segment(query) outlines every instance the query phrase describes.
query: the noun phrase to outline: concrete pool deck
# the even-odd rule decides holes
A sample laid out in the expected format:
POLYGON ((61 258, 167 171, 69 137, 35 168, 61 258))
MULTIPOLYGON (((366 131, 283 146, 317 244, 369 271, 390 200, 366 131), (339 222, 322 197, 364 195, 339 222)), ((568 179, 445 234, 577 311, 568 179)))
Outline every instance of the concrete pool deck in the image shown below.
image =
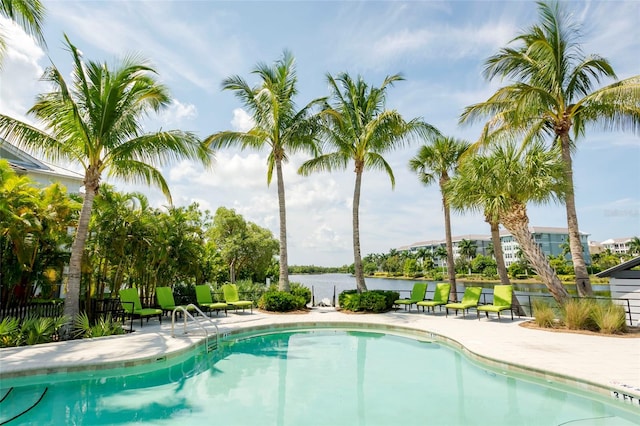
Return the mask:
MULTIPOLYGON (((217 325, 222 336, 248 331, 273 328, 362 326, 367 329, 423 335, 436 338, 440 336, 453 345, 459 345, 470 357, 485 361, 497 368, 517 373, 526 370, 548 381, 567 384, 626 400, 640 409, 640 338, 626 338, 554 332, 525 328, 520 325, 526 318, 512 320, 503 316, 500 321, 495 317, 477 319, 475 311, 463 316, 450 315, 446 319, 444 312, 428 313, 400 310, 383 314, 350 314, 339 312, 331 308, 314 308, 307 313, 293 314, 270 314, 257 311, 230 312, 226 318, 223 314, 211 318, 217 325)), ((176 337, 171 337, 171 321, 166 316, 161 325, 155 318, 141 326, 139 320, 133 322, 135 332, 126 335, 55 343, 26 347, 0 349, 0 380, 4 379, 63 371, 88 371, 153 363, 184 352, 204 339, 203 333, 193 326, 189 325, 189 334, 184 335, 182 320, 176 322, 176 337)))

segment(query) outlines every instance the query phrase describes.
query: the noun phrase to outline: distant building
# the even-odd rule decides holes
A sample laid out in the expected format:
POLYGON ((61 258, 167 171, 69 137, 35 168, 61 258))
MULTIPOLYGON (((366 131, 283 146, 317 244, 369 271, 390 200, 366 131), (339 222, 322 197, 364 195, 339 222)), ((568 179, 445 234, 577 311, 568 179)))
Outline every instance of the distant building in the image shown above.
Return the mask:
POLYGON ((613 254, 627 254, 630 249, 630 244, 634 237, 626 237, 624 238, 613 238, 603 241, 600 243, 602 247, 603 251, 609 250, 613 254))
MULTIPOLYGON (((547 256, 557 256, 563 254, 563 246, 569 239, 567 228, 530 226, 529 229, 532 236, 543 252, 547 256)), ((459 244, 463 239, 472 241, 477 247, 477 254, 488 255, 488 249, 491 243, 491 237, 487 235, 470 234, 472 235, 467 235, 452 237, 454 259, 459 258, 459 244)), ((518 254, 520 250, 520 246, 512 235, 507 231, 500 231, 500 238, 504 261, 507 267, 519 260, 518 254)), ((440 247, 446 247, 446 240, 431 240, 418 242, 398 248, 399 251, 407 251, 414 253, 423 248, 433 253, 440 247)), ((588 234, 584 233, 580 233, 580 238, 583 248, 583 252, 586 264, 591 264, 591 257, 589 252, 588 239, 588 234)), ((446 265, 446 259, 434 258, 435 265, 441 267, 446 265)), ((567 255, 567 259, 570 259, 570 255, 567 255)))
POLYGON ((80 189, 83 185, 83 175, 37 159, 8 142, 0 137, 0 159, 4 159, 8 161, 13 170, 20 175, 26 175, 42 186, 47 186, 53 183, 58 183, 64 185, 69 193, 79 193, 80 189))
MULTIPOLYGON (((529 226, 529 231, 536 242, 546 256, 557 256, 562 254, 564 249, 563 245, 569 241, 568 229, 559 227, 547 227, 529 226)), ((517 255, 520 249, 519 245, 513 236, 507 231, 501 231, 501 244, 503 251, 503 256, 507 267, 519 260, 517 255)), ((591 264, 591 256, 589 251, 588 234, 580 232, 580 239, 583 249, 584 260, 587 265, 591 264)), ((567 259, 570 260, 570 255, 566 254, 567 259)))

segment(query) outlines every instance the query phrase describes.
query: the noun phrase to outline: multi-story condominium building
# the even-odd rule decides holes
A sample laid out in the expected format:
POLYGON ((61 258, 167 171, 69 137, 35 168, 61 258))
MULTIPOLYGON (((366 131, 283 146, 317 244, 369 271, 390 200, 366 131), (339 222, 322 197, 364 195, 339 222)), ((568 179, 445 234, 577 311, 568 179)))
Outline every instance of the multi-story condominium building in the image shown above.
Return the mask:
MULTIPOLYGON (((529 229, 533 238, 546 256, 557 256, 563 253, 565 243, 569 240, 567 228, 530 226, 529 229)), ((504 260, 507 267, 513 263, 519 261, 520 250, 520 246, 512 235, 507 231, 500 231, 500 237, 504 260)), ((476 254, 488 255, 488 248, 491 243, 491 239, 489 235, 465 235, 461 236, 452 237, 454 258, 459 258, 459 245, 462 240, 467 240, 472 241, 477 248, 476 254)), ((439 247, 446 247, 446 240, 432 240, 417 242, 397 249, 400 251, 407 251, 414 253, 423 248, 433 253, 437 251, 439 247)), ((588 240, 588 234, 584 233, 580 233, 580 237, 586 264, 591 264, 591 257, 589 253, 588 240)), ((434 256, 434 262, 440 268, 446 264, 446 259, 441 259, 434 256)), ((570 259, 570 255, 566 254, 567 259, 570 259)))
POLYGON ((610 250, 614 254, 627 254, 630 248, 630 244, 634 237, 627 237, 625 238, 614 238, 605 240, 600 243, 602 250, 610 250))

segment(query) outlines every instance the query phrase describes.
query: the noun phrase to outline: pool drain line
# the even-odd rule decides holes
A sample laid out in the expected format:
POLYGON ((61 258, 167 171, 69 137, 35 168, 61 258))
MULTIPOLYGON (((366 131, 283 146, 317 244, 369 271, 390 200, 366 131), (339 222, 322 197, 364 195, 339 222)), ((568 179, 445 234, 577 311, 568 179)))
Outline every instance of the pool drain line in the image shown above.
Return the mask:
POLYGON ((40 403, 47 392, 49 387, 45 387, 45 388, 42 394, 36 402, 31 406, 22 412, 11 418, 7 420, 0 423, 0 425, 4 425, 18 418, 27 413, 32 409, 38 405, 40 403))
POLYGON ((567 424, 578 422, 582 422, 588 420, 593 420, 609 418, 613 418, 615 416, 602 416, 600 417, 593 417, 577 419, 571 420, 558 424, 558 426, 569 425, 567 424))
POLYGON ((10 387, 6 394, 1 398, 3 399, 0 399, 0 403, 2 403, 8 396, 14 388, 12 387, 10 387))

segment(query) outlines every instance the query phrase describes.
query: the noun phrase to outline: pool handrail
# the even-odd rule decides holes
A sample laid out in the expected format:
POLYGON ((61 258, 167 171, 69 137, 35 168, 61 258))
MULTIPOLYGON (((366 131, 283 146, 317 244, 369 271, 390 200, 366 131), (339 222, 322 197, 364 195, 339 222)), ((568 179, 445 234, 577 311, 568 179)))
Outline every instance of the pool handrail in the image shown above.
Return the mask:
POLYGON ((175 317, 177 311, 181 311, 184 319, 184 334, 187 334, 187 317, 191 319, 199 327, 204 331, 206 340, 208 343, 209 334, 206 328, 193 316, 188 312, 189 308, 191 308, 199 313, 203 317, 207 319, 214 327, 216 331, 215 333, 216 341, 216 347, 218 347, 219 341, 219 330, 217 324, 210 318, 203 313, 195 304, 189 304, 185 306, 176 306, 172 312, 171 337, 175 337, 175 317))

